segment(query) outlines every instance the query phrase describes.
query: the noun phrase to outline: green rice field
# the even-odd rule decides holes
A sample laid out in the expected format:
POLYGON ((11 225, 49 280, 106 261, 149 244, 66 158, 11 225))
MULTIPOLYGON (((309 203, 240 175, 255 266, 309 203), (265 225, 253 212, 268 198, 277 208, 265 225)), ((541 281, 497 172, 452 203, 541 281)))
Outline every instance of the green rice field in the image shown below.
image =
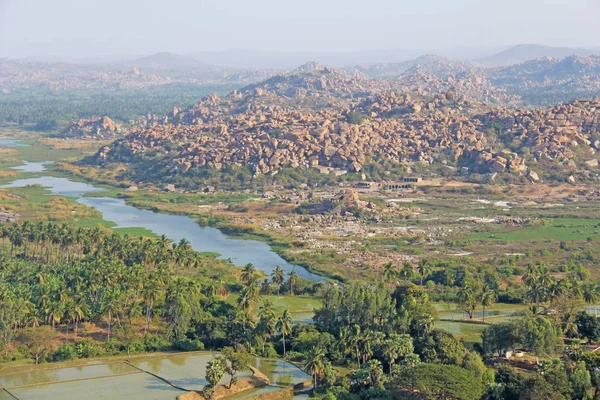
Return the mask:
POLYGON ((469 235, 467 239, 478 240, 519 241, 538 241, 543 240, 566 241, 584 241, 588 238, 600 238, 600 219, 572 218, 547 218, 547 225, 533 226, 494 232, 479 232, 469 235))

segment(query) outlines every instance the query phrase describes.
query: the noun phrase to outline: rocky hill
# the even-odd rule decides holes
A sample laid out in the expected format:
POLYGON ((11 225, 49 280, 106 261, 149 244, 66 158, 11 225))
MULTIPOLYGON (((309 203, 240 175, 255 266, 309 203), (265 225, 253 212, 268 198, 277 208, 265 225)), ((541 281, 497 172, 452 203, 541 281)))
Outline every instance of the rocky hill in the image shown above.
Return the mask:
POLYGON ((57 137, 68 138, 85 139, 104 140, 118 137, 124 133, 124 129, 109 118, 105 116, 91 119, 79 119, 81 120, 71 122, 66 128, 56 135, 57 137))
POLYGON ((254 94, 260 96, 270 93, 279 97, 290 98, 320 97, 331 98, 342 98, 365 97, 372 93, 390 88, 389 84, 380 80, 369 79, 359 74, 352 74, 323 66, 313 61, 305 64, 288 74, 276 75, 264 81, 248 86, 241 91, 243 95, 254 94))
MULTIPOLYGON (((402 63, 369 65, 346 70, 360 73, 375 79, 385 79, 394 82, 390 85, 394 90, 411 91, 433 94, 442 94, 453 88, 459 90, 468 100, 508 107, 535 107, 553 105, 570 101, 577 98, 590 98, 600 93, 600 55, 575 55, 560 57, 542 57, 528 60, 524 62, 496 68, 486 68, 478 64, 458 62, 441 57, 430 55, 402 63)), ((563 54, 562 50, 545 52, 551 54, 563 54)), ((539 54, 545 54, 541 49, 539 54)), ((585 54, 589 51, 580 51, 585 54)))
MULTIPOLYGON (((87 162, 109 167, 113 162, 127 165, 128 178, 140 181, 185 182, 192 187, 213 171, 230 175, 238 174, 242 181, 265 175, 274 176, 280 172, 293 170, 352 175, 387 168, 419 168, 424 175, 441 173, 475 181, 501 179, 525 182, 546 179, 592 179, 597 168, 596 150, 600 147, 600 101, 582 100, 543 109, 513 109, 488 105, 468 99, 461 91, 465 85, 449 77, 437 79, 456 84, 441 94, 432 94, 427 91, 385 90, 380 81, 348 76, 337 71, 312 64, 292 73, 276 77, 231 93, 227 97, 209 96, 188 110, 175 110, 163 121, 140 129, 104 148, 87 162), (313 97, 323 101, 307 101, 313 97)), ((475 86, 484 84, 473 77, 475 86)))
POLYGON ((352 68, 346 68, 345 71, 356 71, 370 78, 374 78, 395 79, 407 71, 412 67, 418 64, 425 65, 429 63, 438 61, 449 62, 446 58, 434 55, 424 55, 415 59, 396 63, 358 65, 352 68))
POLYGON ((390 87, 399 91, 414 91, 421 94, 437 95, 446 93, 450 90, 456 90, 467 100, 493 104, 503 106, 515 106, 520 104, 521 100, 519 94, 508 94, 506 89, 491 82, 485 69, 476 67, 467 63, 453 61, 446 58, 433 55, 426 55, 413 60, 402 63, 373 65, 366 67, 357 67, 355 70, 375 79, 384 79, 390 81, 390 87))

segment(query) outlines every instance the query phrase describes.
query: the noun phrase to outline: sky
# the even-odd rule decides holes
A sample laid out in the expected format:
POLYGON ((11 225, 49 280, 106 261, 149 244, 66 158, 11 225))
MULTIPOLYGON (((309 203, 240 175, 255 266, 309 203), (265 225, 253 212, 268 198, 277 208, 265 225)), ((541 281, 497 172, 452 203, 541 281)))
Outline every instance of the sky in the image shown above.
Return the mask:
POLYGON ((140 55, 166 51, 186 54, 204 51, 220 51, 230 49, 251 49, 256 50, 345 52, 388 49, 439 49, 457 47, 489 47, 531 43, 559 46, 600 46, 600 0, 254 0, 0 0, 0 57, 57 56, 82 57, 106 55, 140 55))

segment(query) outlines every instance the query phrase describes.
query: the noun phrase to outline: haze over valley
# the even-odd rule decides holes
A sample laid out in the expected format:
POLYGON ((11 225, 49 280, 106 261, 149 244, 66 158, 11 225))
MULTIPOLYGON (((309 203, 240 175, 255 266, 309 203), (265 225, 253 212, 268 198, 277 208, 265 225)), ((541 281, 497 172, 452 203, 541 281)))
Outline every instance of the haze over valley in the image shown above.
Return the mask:
POLYGON ((599 398, 600 281, 600 5, 584 0, 482 2, 473 0, 371 1, 306 0, 298 4, 269 0, 138 1, 0 0, 0 399, 134 399, 357 399, 558 400, 599 398))

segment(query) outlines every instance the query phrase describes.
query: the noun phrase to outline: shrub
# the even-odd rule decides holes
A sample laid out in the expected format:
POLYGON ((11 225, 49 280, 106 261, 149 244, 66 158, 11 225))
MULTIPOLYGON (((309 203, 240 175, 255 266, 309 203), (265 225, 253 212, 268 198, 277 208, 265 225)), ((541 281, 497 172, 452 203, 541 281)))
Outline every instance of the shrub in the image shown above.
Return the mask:
POLYGON ((158 335, 149 335, 144 339, 146 349, 148 352, 152 352, 168 350, 172 347, 172 343, 167 340, 163 337, 158 335))
POLYGON ((125 343, 122 349, 122 351, 126 351, 130 354, 134 354, 146 352, 147 348, 145 342, 142 338, 137 337, 132 340, 125 343))
POLYGON ((360 124, 368 117, 365 114, 358 112, 353 111, 348 113, 346 118, 348 123, 353 124, 360 124))
POLYGON ((268 343, 265 345, 264 352, 263 350, 261 356, 268 358, 274 358, 278 357, 278 355, 272 343, 268 343))
POLYGON ((53 360, 58 362, 63 361, 74 359, 78 357, 78 354, 74 346, 69 344, 63 344, 63 345, 59 347, 53 356, 53 360))
POLYGON ((75 344, 76 351, 79 358, 87 358, 94 357, 98 356, 102 354, 102 350, 96 346, 94 342, 89 339, 83 339, 75 344))
POLYGON ((204 350, 204 344, 199 340, 181 339, 173 343, 173 349, 177 350, 186 351, 195 351, 204 350))
POLYGON ((125 347, 123 343, 117 339, 113 338, 109 338, 102 346, 107 354, 111 355, 115 355, 120 353, 121 352, 122 352, 125 347))
POLYGON ((305 360, 305 356, 304 353, 299 352, 295 351, 288 351, 286 355, 287 355, 287 358, 291 361, 299 362, 303 362, 305 360))

